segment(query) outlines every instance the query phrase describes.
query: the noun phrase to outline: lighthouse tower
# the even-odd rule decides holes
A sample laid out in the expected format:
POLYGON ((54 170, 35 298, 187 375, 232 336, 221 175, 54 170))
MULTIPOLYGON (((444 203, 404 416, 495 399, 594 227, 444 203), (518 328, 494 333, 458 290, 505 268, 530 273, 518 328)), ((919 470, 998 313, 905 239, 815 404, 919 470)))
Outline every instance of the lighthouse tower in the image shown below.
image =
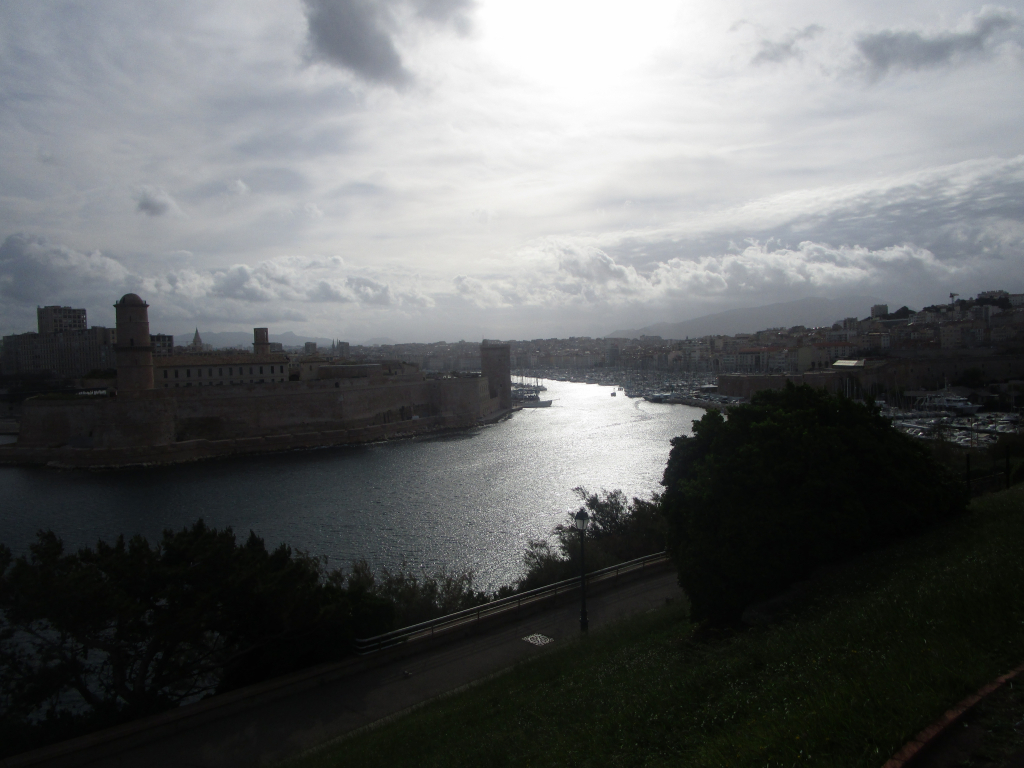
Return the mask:
POLYGON ((130 293, 125 295, 114 305, 116 314, 116 341, 117 387, 118 393, 128 393, 154 389, 153 361, 148 318, 148 304, 135 294, 130 293))

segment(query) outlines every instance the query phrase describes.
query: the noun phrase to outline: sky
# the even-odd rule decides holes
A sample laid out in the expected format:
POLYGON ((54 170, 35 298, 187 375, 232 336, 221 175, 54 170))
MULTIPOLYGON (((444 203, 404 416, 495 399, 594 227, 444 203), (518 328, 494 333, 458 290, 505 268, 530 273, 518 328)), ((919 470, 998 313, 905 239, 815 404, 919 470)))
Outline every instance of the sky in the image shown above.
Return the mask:
POLYGON ((13 0, 0 6, 0 334, 34 331, 36 305, 86 306, 91 324, 113 325, 113 302, 129 291, 148 300, 153 333, 269 329, 352 341, 383 337, 412 342, 586 336, 812 296, 861 295, 915 308, 988 289, 1024 290, 1024 2, 995 5, 948 1, 650 0, 150 0, 146 2, 13 0))

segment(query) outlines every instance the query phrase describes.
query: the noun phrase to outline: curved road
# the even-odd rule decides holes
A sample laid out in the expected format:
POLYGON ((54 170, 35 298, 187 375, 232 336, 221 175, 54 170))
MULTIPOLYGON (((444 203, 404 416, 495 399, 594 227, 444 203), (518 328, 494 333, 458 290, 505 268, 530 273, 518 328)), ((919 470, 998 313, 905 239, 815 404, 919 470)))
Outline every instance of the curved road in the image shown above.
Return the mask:
MULTIPOLYGON (((1 766, 44 766, 54 768, 69 766, 175 768, 225 768, 273 765, 464 686, 472 684, 524 660, 579 638, 579 604, 571 598, 566 604, 551 606, 522 618, 479 630, 474 634, 406 653, 405 657, 372 657, 352 663, 331 666, 324 674, 301 673, 288 679, 292 682, 273 681, 154 718, 1 761, 1 766), (551 640, 540 647, 523 639, 538 634, 551 640), (191 708, 196 715, 182 717, 191 708)), ((666 570, 588 593, 588 611, 591 630, 682 598, 674 570, 666 570)))

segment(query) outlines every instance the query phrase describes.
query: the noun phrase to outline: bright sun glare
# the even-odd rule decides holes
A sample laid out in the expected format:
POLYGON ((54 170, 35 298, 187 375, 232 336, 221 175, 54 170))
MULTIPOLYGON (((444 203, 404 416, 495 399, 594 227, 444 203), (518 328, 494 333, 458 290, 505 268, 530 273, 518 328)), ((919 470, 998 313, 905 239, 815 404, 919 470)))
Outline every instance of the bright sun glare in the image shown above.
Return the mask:
POLYGON ((678 3, 667 0, 644 0, 629 3, 605 0, 493 0, 482 5, 480 18, 483 50, 503 68, 559 96, 590 96, 647 65, 671 41, 678 3))

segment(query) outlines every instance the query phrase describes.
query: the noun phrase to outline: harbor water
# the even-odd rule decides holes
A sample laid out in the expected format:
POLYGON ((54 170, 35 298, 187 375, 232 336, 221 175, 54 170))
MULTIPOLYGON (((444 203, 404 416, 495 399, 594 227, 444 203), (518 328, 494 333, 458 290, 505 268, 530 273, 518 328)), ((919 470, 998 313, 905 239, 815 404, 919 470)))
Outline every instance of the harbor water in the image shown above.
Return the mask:
POLYGON ((552 407, 523 410, 498 424, 469 430, 363 446, 234 458, 167 467, 95 472, 0 466, 0 540, 17 553, 25 552, 39 529, 53 529, 70 548, 140 533, 154 542, 165 528, 180 529, 201 518, 212 527, 231 526, 240 538, 253 531, 271 547, 284 543, 327 559, 331 568, 365 558, 373 567, 407 568, 413 571, 473 570, 477 587, 492 589, 515 580, 522 572, 522 556, 529 540, 548 537, 553 527, 579 506, 573 488, 620 489, 631 496, 647 497, 658 490, 673 436, 690 433, 692 421, 704 413, 700 409, 611 396, 612 387, 563 382, 546 382, 552 407))

